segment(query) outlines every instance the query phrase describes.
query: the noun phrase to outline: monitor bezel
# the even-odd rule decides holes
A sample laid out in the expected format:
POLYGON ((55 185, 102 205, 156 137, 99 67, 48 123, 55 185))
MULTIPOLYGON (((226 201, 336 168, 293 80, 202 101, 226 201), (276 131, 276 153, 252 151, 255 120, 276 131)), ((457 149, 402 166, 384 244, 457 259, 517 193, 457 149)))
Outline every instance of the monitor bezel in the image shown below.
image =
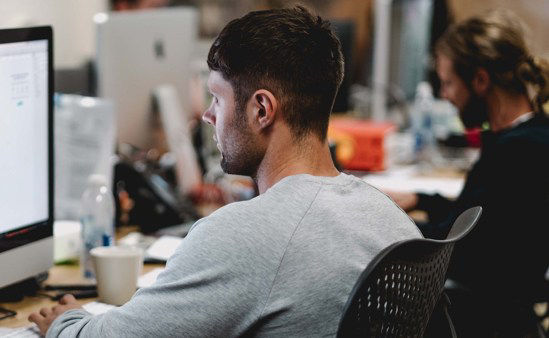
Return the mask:
POLYGON ((0 254, 13 249, 53 236, 54 208, 54 130, 53 107, 54 73, 53 75, 53 31, 51 26, 39 26, 33 27, 6 29, 0 29, 0 44, 45 40, 47 41, 48 69, 48 78, 47 82, 48 98, 48 167, 48 215, 47 220, 25 225, 0 234, 0 254), (5 240, 10 237, 15 237, 17 240, 5 240))

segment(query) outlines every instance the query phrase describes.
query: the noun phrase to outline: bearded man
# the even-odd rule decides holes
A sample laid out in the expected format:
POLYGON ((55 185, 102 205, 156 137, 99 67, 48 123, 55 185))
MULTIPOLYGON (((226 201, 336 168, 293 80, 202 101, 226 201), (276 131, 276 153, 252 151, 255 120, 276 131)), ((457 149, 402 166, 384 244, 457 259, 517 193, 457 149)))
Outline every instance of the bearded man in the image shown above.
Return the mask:
POLYGON ((459 336, 524 336, 535 326, 532 304, 536 292, 548 292, 544 276, 549 266, 548 244, 549 232, 549 121, 543 105, 549 97, 549 70, 547 62, 532 56, 526 46, 521 22, 512 12, 496 11, 484 16, 474 17, 451 27, 436 44, 436 65, 441 84, 441 96, 456 105, 465 128, 481 127, 487 123, 490 129, 483 131, 481 155, 468 174, 463 190, 454 202, 439 195, 404 193, 389 193, 404 210, 420 209, 427 212, 430 221, 426 224, 418 224, 425 237, 445 238, 453 222, 462 211, 477 205, 483 206, 483 215, 475 228, 466 239, 456 244, 448 274, 458 287, 449 291, 459 336))

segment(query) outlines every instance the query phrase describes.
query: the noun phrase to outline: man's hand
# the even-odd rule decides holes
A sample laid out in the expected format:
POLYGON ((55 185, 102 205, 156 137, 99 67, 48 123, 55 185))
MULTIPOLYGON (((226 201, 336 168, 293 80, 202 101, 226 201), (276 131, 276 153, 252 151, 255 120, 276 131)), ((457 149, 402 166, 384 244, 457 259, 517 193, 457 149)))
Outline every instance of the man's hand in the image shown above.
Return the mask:
POLYGON ((28 318, 28 320, 37 324, 42 335, 45 335, 51 324, 56 318, 68 310, 82 308, 77 302, 75 298, 70 294, 66 294, 59 300, 59 304, 51 308, 44 307, 37 313, 32 313, 28 318))
POLYGON ((384 191, 388 196, 392 198, 395 203, 405 211, 408 212, 416 208, 418 201, 418 197, 416 193, 406 192, 384 191))

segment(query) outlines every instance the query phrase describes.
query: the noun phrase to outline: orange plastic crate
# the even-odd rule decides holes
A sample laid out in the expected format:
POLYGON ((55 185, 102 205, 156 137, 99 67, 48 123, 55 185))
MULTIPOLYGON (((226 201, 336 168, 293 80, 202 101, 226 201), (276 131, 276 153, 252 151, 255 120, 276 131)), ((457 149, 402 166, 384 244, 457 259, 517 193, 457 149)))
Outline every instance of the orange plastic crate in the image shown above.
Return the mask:
POLYGON ((382 123, 347 117, 337 117, 331 119, 328 131, 328 136, 329 140, 336 143, 336 157, 338 161, 345 169, 354 170, 377 171, 385 169, 385 160, 386 156, 385 152, 384 141, 389 132, 395 131, 395 126, 390 123, 382 123))

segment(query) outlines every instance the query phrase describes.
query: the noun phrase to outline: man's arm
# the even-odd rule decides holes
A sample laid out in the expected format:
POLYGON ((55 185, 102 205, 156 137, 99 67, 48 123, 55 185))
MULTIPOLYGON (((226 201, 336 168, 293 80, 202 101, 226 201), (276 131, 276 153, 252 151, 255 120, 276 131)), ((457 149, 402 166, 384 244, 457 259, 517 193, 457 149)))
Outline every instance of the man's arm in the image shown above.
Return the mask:
MULTIPOLYGON (((260 266, 256 269, 249 269, 259 257, 245 254, 251 245, 259 245, 241 236, 236 228, 225 219, 214 221, 199 221, 168 262, 165 271, 161 273, 155 285, 139 290, 129 302, 102 315, 92 316, 84 311, 73 310, 65 313, 55 320, 48 332, 48 337, 87 337, 110 336, 122 337, 131 336, 235 336, 241 334, 243 329, 257 319, 261 310, 256 310, 257 305, 264 304, 270 285, 265 285, 263 276, 269 274, 260 266)), ((273 255, 266 248, 265 255, 273 255)))
POLYGON ((451 213, 453 209, 454 205, 454 201, 444 197, 439 194, 433 194, 417 193, 417 202, 415 208, 426 212, 428 216, 430 223, 440 223, 447 219, 451 213))
POLYGON ((416 193, 408 192, 403 192, 387 190, 382 191, 389 196, 398 206, 406 212, 412 211, 412 210, 416 209, 418 201, 418 196, 416 193))

